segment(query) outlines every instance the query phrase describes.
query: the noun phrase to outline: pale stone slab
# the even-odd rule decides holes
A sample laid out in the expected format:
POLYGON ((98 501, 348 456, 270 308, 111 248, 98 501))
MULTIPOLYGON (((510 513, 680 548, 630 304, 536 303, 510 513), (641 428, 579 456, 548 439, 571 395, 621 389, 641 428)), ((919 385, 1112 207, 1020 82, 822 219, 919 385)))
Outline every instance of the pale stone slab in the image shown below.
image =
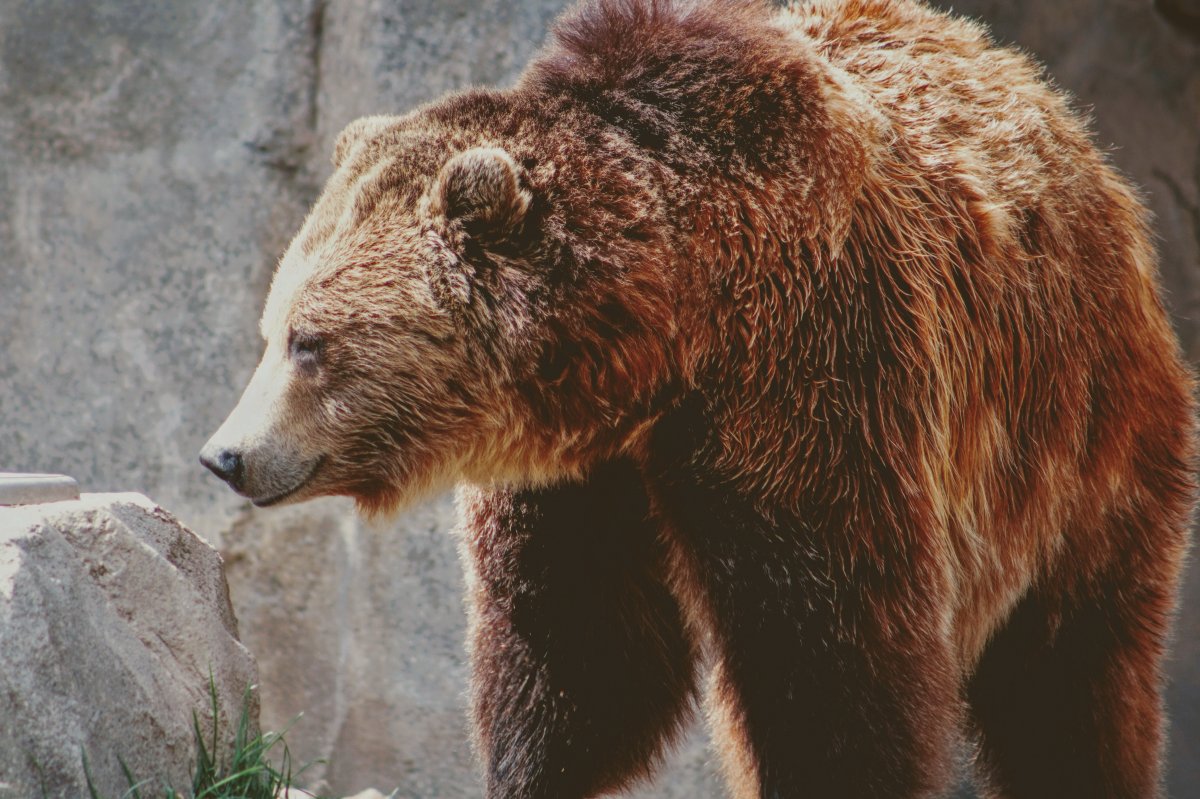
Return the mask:
POLYGON ((24 473, 0 473, 0 506, 37 504, 79 499, 80 495, 76 480, 65 475, 24 473))

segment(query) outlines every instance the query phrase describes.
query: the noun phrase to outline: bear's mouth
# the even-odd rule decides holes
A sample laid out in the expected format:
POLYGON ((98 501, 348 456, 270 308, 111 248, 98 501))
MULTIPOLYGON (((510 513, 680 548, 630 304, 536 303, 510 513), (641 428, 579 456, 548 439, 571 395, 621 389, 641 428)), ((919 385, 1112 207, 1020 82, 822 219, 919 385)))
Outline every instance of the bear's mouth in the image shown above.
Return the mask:
POLYGON ((257 507, 265 507, 277 504, 292 496, 309 483, 326 460, 323 454, 316 459, 303 477, 289 488, 281 492, 265 497, 251 498, 251 502, 257 507))

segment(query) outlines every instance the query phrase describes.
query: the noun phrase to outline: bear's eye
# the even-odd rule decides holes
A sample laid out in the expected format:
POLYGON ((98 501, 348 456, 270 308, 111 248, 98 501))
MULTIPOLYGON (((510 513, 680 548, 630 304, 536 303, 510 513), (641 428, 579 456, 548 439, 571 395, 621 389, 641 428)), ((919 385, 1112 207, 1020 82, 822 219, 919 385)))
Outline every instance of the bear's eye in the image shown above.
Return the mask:
POLYGON ((323 340, 315 334, 292 331, 289 340, 289 356, 298 367, 308 369, 314 369, 319 364, 324 347, 323 340))

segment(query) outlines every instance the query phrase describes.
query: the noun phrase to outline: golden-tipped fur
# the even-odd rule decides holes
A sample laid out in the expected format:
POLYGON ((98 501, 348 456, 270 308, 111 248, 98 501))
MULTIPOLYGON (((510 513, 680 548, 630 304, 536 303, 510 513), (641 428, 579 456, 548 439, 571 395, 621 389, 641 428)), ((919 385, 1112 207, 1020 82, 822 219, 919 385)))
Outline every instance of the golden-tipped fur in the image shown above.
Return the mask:
POLYGON ((980 27, 906 0, 814 0, 777 12, 757 3, 594 0, 560 19, 552 40, 512 90, 469 90, 400 117, 372 117, 350 126, 337 143, 334 175, 282 264, 263 320, 267 341, 297 341, 305 367, 288 373, 286 436, 319 467, 299 495, 350 493, 368 510, 389 509, 456 479, 475 485, 464 497, 477 741, 491 797, 580 797, 617 789, 648 773, 691 709, 699 660, 715 661, 707 701, 738 797, 927 797, 947 788, 955 742, 968 731, 978 743, 978 772, 993 797, 1155 797, 1162 746, 1161 665, 1185 543, 1193 460, 1191 383, 1160 305, 1144 207, 1096 148, 1084 124, 1025 56, 993 45, 980 27))

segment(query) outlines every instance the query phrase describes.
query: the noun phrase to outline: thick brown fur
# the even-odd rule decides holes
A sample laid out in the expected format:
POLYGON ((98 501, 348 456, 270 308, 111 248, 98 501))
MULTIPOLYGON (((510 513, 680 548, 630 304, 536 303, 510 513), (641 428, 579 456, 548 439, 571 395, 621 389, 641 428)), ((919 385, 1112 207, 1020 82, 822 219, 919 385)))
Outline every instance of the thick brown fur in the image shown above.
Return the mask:
POLYGON ((311 330, 323 343, 321 369, 289 391, 299 436, 320 466, 306 493, 352 493, 369 510, 392 509, 419 492, 464 476, 474 702, 477 742, 491 798, 590 797, 648 774, 692 706, 698 662, 712 664, 705 705, 737 797, 929 797, 947 790, 956 743, 969 733, 989 797, 1157 797, 1164 729, 1160 672, 1186 540, 1193 460, 1191 383, 1156 293, 1155 261, 1140 200, 1098 152, 1082 122, 1023 55, 993 46, 979 27, 905 0, 814 0, 777 13, 755 3, 596 0, 561 18, 552 41, 513 90, 464 92, 400 118, 374 117, 349 128, 337 146, 338 170, 287 257, 264 322, 269 339, 311 330))

